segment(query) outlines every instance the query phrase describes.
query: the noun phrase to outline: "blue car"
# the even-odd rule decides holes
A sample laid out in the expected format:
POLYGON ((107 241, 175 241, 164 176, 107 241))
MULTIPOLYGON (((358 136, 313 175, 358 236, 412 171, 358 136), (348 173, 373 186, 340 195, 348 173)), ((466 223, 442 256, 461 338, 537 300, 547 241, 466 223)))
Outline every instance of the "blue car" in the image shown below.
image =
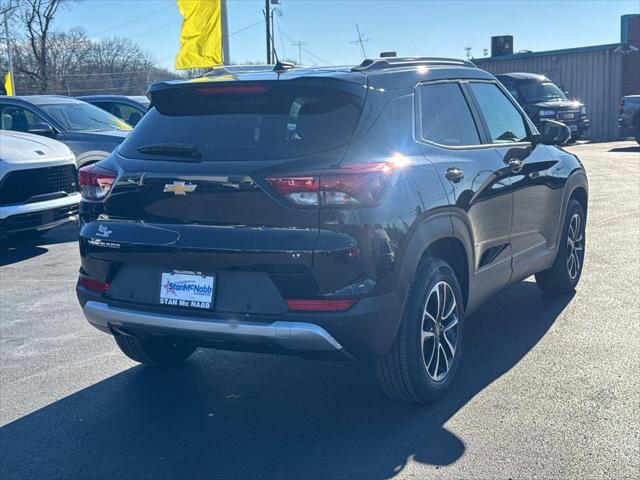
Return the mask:
POLYGON ((67 96, 44 96, 0 97, 0 129, 35 134, 55 139, 67 145, 76 156, 78 167, 99 161, 107 157, 124 139, 132 129, 129 124, 97 107, 87 103, 67 96))
POLYGON ((144 96, 105 95, 93 95, 89 96, 80 96, 75 98, 87 102, 100 108, 123 120, 134 127, 142 118, 148 110, 150 103, 149 99, 144 96))

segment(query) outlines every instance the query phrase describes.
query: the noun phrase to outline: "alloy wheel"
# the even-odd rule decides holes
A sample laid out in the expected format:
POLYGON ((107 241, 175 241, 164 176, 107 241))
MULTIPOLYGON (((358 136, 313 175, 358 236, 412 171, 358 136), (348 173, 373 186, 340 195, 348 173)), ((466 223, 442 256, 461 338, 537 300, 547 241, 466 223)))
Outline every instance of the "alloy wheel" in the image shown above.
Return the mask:
POLYGON ((584 247, 583 242, 584 238, 582 217, 577 213, 574 213, 570 221, 567 240, 567 268, 569 276, 573 280, 577 277, 583 264, 584 254, 584 247))
POLYGON ((428 293, 424 307, 421 325, 421 349, 423 365, 431 379, 437 382, 441 382, 446 378, 452 367, 456 353, 458 334, 458 311, 456 299, 451 287, 446 281, 439 281, 428 293))

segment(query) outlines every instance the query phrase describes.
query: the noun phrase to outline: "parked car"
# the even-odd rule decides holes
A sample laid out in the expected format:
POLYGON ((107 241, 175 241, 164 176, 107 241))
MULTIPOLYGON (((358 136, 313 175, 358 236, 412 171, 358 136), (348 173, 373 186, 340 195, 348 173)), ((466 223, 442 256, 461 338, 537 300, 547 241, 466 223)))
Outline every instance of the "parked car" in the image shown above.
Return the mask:
POLYGON ((146 113, 148 110, 150 103, 147 97, 141 96, 106 95, 95 95, 91 96, 79 96, 78 99, 94 105, 102 109, 123 120, 131 126, 135 126, 146 113))
POLYGON ((4 131, 0 131, 0 241, 18 235, 31 235, 43 233, 59 225, 77 220, 80 197, 78 190, 75 157, 69 148, 63 144, 54 140, 24 133, 4 131))
POLYGON ((89 164, 106 158, 113 149, 122 142, 132 128, 127 123, 95 106, 69 97, 44 95, 44 96, 0 97, 0 129, 35 134, 55 139, 67 145, 76 156, 78 166, 89 164))
POLYGON ((621 129, 624 136, 629 134, 633 135, 637 143, 640 144, 640 95, 630 95, 623 97, 619 106, 619 126, 621 129))
POLYGON ((545 76, 531 73, 505 73, 496 76, 523 108, 539 129, 541 121, 550 119, 559 121, 568 125, 572 133, 572 141, 580 139, 589 129, 590 121, 587 115, 587 110, 583 103, 576 100, 569 100, 568 94, 561 89, 545 76))
POLYGON ((588 186, 585 172, 578 158, 559 147, 571 137, 567 125, 553 121, 543 122, 541 134, 496 78, 467 61, 425 58, 370 59, 355 68, 289 69, 267 72, 234 74, 233 78, 160 83, 150 87, 153 107, 116 152, 104 161, 81 169, 81 268, 76 293, 88 322, 113 336, 123 352, 136 361, 155 366, 182 362, 198 347, 294 353, 310 357, 374 360, 383 389, 393 398, 410 402, 432 402, 448 388, 455 376, 462 352, 466 316, 502 289, 535 274, 538 285, 547 292, 571 292, 579 281, 583 265, 588 186))

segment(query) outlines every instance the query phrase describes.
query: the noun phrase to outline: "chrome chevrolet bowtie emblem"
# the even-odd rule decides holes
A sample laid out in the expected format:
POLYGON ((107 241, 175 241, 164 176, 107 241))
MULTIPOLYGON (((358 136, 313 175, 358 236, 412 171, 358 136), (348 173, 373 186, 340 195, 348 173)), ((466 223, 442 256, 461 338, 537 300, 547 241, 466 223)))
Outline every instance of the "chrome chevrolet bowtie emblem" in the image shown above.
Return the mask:
POLYGON ((174 193, 176 195, 186 195, 186 193, 194 192, 198 185, 190 184, 192 183, 187 184, 183 181, 175 181, 170 184, 165 184, 164 188, 164 192, 174 193))

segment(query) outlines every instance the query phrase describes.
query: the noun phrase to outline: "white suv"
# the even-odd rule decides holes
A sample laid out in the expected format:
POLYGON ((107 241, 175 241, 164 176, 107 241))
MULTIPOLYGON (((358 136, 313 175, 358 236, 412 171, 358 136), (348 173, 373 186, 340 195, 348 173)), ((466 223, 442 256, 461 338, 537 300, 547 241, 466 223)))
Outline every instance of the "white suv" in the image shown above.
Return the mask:
POLYGON ((80 196, 77 190, 77 175, 74 155, 67 146, 57 141, 40 136, 10 131, 0 131, 0 241, 14 235, 43 233, 59 225, 77 219, 80 196))

